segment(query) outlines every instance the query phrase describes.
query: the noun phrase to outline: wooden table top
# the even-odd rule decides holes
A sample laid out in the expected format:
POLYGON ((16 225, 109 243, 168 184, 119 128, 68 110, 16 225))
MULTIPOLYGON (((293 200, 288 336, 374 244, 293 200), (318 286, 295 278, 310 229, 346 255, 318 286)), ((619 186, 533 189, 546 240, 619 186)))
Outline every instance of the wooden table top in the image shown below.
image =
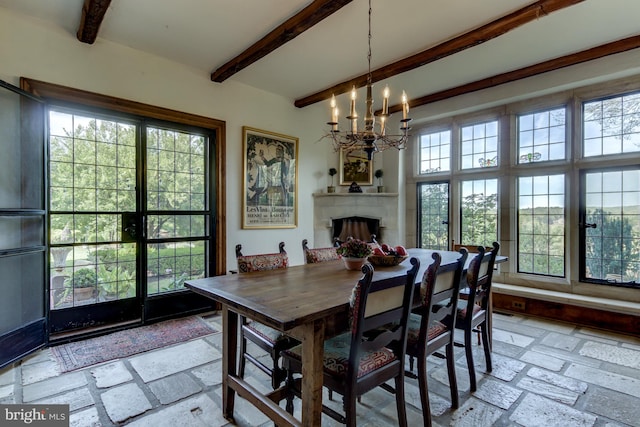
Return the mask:
MULTIPOLYGON (((290 268, 243 274, 226 275, 186 281, 185 286, 193 291, 226 305, 232 310, 282 331, 286 331, 308 322, 322 318, 326 318, 346 312, 351 291, 363 273, 359 271, 351 271, 345 269, 341 260, 327 262, 289 267, 290 268)), ((419 284, 427 267, 432 261, 431 254, 435 251, 423 249, 408 249, 409 257, 398 266, 386 267, 375 267, 373 281, 391 280, 405 274, 411 266, 410 257, 418 257, 422 263, 416 279, 419 284)), ((459 256, 458 252, 438 251, 442 255, 442 264, 453 263, 459 256)))

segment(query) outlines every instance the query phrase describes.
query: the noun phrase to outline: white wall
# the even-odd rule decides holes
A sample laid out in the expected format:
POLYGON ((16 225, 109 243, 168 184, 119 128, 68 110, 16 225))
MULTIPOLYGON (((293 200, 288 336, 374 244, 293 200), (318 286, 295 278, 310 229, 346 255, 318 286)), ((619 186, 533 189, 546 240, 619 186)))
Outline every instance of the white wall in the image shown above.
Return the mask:
POLYGON ((227 160, 227 269, 235 268, 235 244, 242 243, 246 254, 277 251, 278 241, 285 241, 291 264, 303 264, 301 241, 307 237, 313 247, 313 192, 324 191, 328 183, 328 167, 337 167, 338 159, 328 142, 317 142, 325 131, 328 106, 323 103, 301 109, 293 107, 293 101, 247 86, 228 81, 221 84, 210 82, 209 74, 120 45, 98 39, 94 45, 81 44, 74 34, 40 21, 0 8, 0 79, 18 86, 20 76, 131 100, 226 121, 227 160), (255 230, 241 230, 242 159, 242 125, 299 137, 299 174, 298 227, 293 229, 255 230))

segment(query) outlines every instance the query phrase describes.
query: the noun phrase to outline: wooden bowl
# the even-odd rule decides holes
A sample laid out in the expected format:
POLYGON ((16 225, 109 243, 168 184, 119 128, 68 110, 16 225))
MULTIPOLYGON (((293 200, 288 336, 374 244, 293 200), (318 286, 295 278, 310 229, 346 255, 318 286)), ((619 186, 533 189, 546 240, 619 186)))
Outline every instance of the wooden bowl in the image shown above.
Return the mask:
POLYGON ((407 256, 391 255, 383 256, 375 255, 371 255, 367 258, 371 264, 375 266, 395 266, 399 264, 409 257, 407 256))

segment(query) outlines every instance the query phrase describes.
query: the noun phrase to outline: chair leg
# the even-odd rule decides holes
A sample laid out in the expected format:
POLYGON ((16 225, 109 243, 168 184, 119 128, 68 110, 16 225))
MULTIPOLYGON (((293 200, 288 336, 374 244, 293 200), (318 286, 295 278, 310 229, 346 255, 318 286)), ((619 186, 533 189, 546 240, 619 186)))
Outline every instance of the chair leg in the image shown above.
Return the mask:
POLYGON ((287 391, 286 404, 285 409, 288 413, 293 414, 294 410, 293 399, 294 401, 294 389, 295 385, 294 383, 293 372, 290 370, 286 370, 286 378, 285 383, 287 391))
POLYGON ((345 413, 346 422, 345 423, 347 427, 356 427, 356 417, 357 419, 356 410, 356 397, 349 392, 343 396, 343 405, 345 413))
POLYGON ((481 325, 482 339, 483 343, 485 359, 486 363, 486 371, 491 373, 492 369, 492 362, 491 353, 492 351, 491 346, 491 342, 490 340, 486 322, 481 325))
POLYGON ((407 427, 407 418, 405 401, 404 382, 404 378, 402 375, 398 375, 395 379, 396 399, 396 403, 398 416, 399 426, 402 427, 407 427))
POLYGON ((469 327, 464 329, 465 352, 469 374, 470 380, 470 391, 475 393, 476 389, 476 379, 475 370, 472 351, 471 341, 472 329, 469 327))
POLYGON ((459 398, 458 391, 456 374, 455 369, 455 362, 454 347, 451 343, 446 346, 447 368, 451 394, 451 404, 453 409, 457 409, 459 406, 459 398))
POLYGON ((277 354, 273 357, 273 365, 271 378, 272 386, 274 390, 278 388, 285 379, 286 373, 279 365, 279 354, 277 354))
POLYGON ((423 416, 423 421, 424 427, 431 427, 432 423, 428 390, 427 368, 426 365, 426 356, 418 358, 418 380, 421 403, 423 416))
POLYGON ((247 346, 247 340, 241 332, 239 359, 238 374, 240 378, 244 378, 246 361, 245 357, 247 346))

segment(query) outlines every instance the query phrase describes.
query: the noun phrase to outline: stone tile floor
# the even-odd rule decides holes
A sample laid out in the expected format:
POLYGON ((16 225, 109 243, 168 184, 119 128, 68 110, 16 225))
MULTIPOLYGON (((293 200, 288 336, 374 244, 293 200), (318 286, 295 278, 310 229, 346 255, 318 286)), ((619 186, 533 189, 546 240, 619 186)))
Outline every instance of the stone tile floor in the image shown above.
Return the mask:
MULTIPOLYGON (((438 426, 609 426, 640 426, 640 338, 610 333, 574 325, 516 315, 494 314, 494 368, 491 374, 485 374, 481 347, 473 345, 479 381, 477 392, 470 394, 463 348, 456 349, 460 407, 455 411, 450 408, 447 376, 443 360, 429 357, 430 381, 429 385, 434 424, 438 426)), ((70 405, 72 426, 224 426, 233 425, 223 418, 221 412, 221 333, 215 333, 206 337, 67 373, 61 373, 49 349, 42 350, 13 366, 0 370, 0 403, 62 403, 70 405)), ((364 395, 358 407, 358 426, 397 426, 394 397, 381 388, 364 395)), ((238 426, 272 426, 271 422, 243 399, 237 397, 235 415, 238 426)), ((406 379, 406 395, 409 426, 422 425, 422 417, 416 380, 406 379)), ((264 374, 248 367, 247 380, 260 390, 267 391, 269 384, 264 374)), ((220 315, 214 314, 205 318, 221 331, 220 315)), ((338 425, 332 419, 323 416, 323 425, 338 425)), ((339 406, 339 400, 334 400, 331 405, 339 406)))

